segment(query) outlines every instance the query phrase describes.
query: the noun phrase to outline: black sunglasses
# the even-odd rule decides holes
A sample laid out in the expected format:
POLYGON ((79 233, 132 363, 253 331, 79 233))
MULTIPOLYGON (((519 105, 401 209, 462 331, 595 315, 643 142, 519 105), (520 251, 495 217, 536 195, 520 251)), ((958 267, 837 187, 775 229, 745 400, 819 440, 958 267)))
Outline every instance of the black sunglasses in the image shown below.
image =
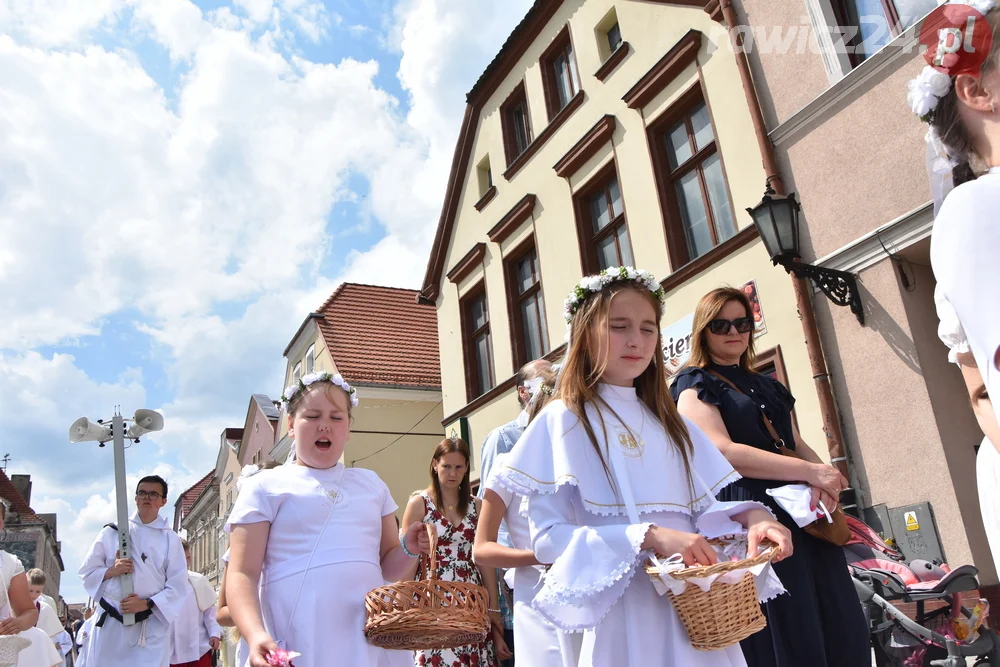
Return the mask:
POLYGON ((730 331, 731 327, 735 327, 737 333, 743 334, 750 332, 753 327, 753 319, 750 317, 741 317, 733 320, 721 319, 714 319, 708 323, 708 328, 711 333, 717 335, 727 335, 730 331))

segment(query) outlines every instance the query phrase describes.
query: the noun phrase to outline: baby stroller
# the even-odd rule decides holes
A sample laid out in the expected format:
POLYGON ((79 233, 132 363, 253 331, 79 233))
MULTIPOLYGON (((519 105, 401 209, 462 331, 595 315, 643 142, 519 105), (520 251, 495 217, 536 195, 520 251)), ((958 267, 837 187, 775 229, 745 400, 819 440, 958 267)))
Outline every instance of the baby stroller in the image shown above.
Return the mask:
POLYGON ((944 564, 921 561, 906 563, 902 553, 888 544, 866 523, 847 515, 853 538, 844 548, 855 586, 863 606, 878 667, 967 667, 967 657, 976 658, 975 667, 1000 667, 1000 637, 985 623, 963 641, 956 636, 989 613, 978 605, 972 611, 962 605, 961 594, 978 589, 977 568, 967 564, 953 570, 944 564), (916 608, 915 619, 911 619, 894 605, 913 603, 916 608))

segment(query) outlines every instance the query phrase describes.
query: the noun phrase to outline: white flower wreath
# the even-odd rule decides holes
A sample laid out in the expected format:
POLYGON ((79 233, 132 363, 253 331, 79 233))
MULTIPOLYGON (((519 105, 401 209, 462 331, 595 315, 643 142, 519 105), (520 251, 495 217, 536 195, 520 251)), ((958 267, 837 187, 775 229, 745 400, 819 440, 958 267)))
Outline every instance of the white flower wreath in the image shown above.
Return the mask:
MULTIPOLYGON (((907 99, 911 109, 923 122, 927 123, 931 121, 933 112, 940 100, 950 91, 953 77, 928 65, 923 68, 920 74, 908 83, 907 99)), ((966 5, 985 15, 997 7, 995 0, 943 0, 938 0, 938 4, 966 5)))
POLYGON ((568 325, 572 320, 573 316, 589 296, 600 292, 612 283, 626 281, 633 282, 649 290, 658 301, 662 302, 666 293, 653 275, 644 270, 638 270, 632 267, 610 267, 599 274, 584 277, 564 302, 564 315, 568 325))
POLYGON ((352 407, 357 407, 359 403, 356 389, 351 386, 340 374, 332 374, 328 372, 320 372, 306 375, 302 377, 295 383, 285 388, 280 398, 284 409, 287 411, 291 401, 300 391, 304 391, 307 387, 317 382, 329 382, 340 387, 348 394, 352 407))

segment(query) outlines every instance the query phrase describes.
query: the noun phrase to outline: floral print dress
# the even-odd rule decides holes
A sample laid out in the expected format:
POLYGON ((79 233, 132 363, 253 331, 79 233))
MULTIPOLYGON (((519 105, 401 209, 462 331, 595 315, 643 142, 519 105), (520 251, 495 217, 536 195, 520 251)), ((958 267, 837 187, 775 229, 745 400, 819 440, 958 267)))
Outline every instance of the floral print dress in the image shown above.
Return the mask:
MULTIPOLYGON (((435 505, 429 494, 425 492, 420 494, 425 504, 424 522, 433 524, 438 528, 437 561, 437 578, 443 581, 459 581, 483 586, 484 582, 478 568, 473 561, 473 546, 478 517, 474 499, 470 499, 466 514, 460 525, 454 526, 435 505)), ((498 667, 492 638, 488 637, 483 643, 451 649, 414 651, 414 664, 418 667, 498 667)))

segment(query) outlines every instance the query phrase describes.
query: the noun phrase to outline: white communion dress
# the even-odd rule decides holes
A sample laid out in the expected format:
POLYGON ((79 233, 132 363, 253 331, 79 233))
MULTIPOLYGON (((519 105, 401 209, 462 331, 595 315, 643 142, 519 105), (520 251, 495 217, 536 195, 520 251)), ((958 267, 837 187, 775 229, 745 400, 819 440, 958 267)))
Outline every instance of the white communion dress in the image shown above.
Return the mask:
MULTIPOLYGON (((550 622, 530 605, 541 588, 544 569, 541 565, 507 569, 505 579, 513 592, 513 626, 515 641, 515 660, 518 667, 575 667, 578 663, 581 634, 564 632, 550 622)), ((485 487, 499 496, 507 508, 504 519, 513 548, 521 550, 531 550, 529 522, 527 516, 527 507, 520 496, 514 494, 498 481, 498 475, 502 469, 502 464, 507 455, 497 456, 497 464, 485 487)))
MULTIPOLYGON (((1000 573, 1000 453, 989 439, 984 437, 977 452, 976 467, 977 490, 980 503, 981 515, 995 567, 1000 573)), ((939 337, 949 350, 948 359, 953 363, 958 363, 958 354, 970 352, 970 346, 963 327, 953 307, 939 285, 935 291, 935 304, 939 320, 938 333, 939 337)))
MULTIPOLYGON (((931 262, 941 295, 952 307, 963 329, 990 396, 1000 396, 1000 372, 994 363, 994 356, 1000 344, 1000 309, 997 305, 1000 290, 1000 167, 995 167, 975 180, 961 185, 948 193, 934 222, 931 246, 931 262)), ((994 412, 1000 422, 1000 400, 993 399, 994 412)))
MULTIPOLYGON (((61 664, 63 660, 53 642, 41 628, 33 627, 18 634, 32 643, 18 654, 17 667, 50 667, 61 664)), ((5 551, 0 551, 0 619, 10 618, 13 614, 10 606, 8 594, 11 581, 16 576, 25 572, 23 565, 17 557, 5 551)))
MULTIPOLYGON (((399 652, 385 650, 368 644, 363 633, 366 618, 365 594, 384 584, 380 561, 382 518, 398 509, 385 484, 373 471, 339 465, 324 470, 291 464, 258 473, 245 481, 226 525, 226 531, 239 524, 270 523, 260 585, 261 606, 266 629, 279 646, 302 654, 294 660, 296 667, 323 667, 334 664, 356 667, 386 667, 400 663, 399 652)), ((411 663, 409 652, 402 656, 411 663)))
MULTIPOLYGON (((693 445, 692 478, 700 481, 688 481, 681 455, 651 411, 638 398, 634 389, 600 384, 599 395, 611 409, 586 405, 587 414, 614 474, 607 472, 577 416, 556 399, 533 421, 501 467, 498 481, 512 492, 526 497, 532 549, 540 562, 551 563, 531 606, 562 631, 583 632, 579 665, 629 667, 742 667, 746 664, 739 645, 709 652, 694 650, 669 598, 660 596, 642 568, 649 555, 640 548, 651 525, 713 537, 745 532, 731 517, 746 510, 764 506, 755 502, 717 503, 713 494, 740 477, 718 450, 694 424, 686 420, 693 445), (612 477, 628 484, 615 484, 624 491, 618 494, 611 484, 612 477), (628 514, 638 512, 642 522, 631 521, 628 514), (606 440, 602 432, 602 418, 607 430, 606 440)), ((773 587, 760 590, 762 600, 784 592, 771 572, 773 587)))

